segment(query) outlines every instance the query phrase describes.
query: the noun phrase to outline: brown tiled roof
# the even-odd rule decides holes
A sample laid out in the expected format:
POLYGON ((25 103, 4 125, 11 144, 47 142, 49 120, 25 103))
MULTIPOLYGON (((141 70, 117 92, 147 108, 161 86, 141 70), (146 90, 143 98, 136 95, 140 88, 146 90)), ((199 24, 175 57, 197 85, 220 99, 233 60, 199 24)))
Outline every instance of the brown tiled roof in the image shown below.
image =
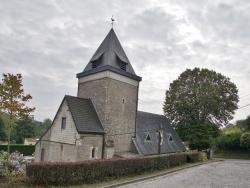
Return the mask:
POLYGON ((37 142, 37 139, 35 138, 25 138, 25 140, 27 140, 29 142, 37 142))

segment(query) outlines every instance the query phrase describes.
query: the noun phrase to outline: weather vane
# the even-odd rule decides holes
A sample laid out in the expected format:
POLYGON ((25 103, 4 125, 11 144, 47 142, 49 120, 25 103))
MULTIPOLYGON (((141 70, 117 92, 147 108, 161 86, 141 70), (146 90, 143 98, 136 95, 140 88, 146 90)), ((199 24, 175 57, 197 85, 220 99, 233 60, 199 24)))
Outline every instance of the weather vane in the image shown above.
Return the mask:
POLYGON ((115 21, 113 17, 113 14, 111 19, 112 23, 111 22, 112 25, 112 29, 113 27, 113 22, 115 21))

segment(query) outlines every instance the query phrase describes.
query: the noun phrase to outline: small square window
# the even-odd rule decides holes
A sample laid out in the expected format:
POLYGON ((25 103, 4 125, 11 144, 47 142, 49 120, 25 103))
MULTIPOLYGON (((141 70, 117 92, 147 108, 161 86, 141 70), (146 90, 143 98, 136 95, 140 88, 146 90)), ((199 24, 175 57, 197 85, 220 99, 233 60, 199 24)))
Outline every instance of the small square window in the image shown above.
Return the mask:
POLYGON ((65 129, 66 127, 66 117, 62 117, 61 129, 65 129))

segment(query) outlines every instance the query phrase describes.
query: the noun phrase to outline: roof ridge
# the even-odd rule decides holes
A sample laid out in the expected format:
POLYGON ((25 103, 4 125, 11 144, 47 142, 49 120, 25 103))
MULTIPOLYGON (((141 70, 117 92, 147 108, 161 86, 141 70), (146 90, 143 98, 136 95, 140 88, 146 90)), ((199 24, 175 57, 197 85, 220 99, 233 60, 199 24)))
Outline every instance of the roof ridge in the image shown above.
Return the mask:
POLYGON ((146 113, 155 115, 167 117, 164 115, 154 113, 141 111, 136 111, 139 112, 146 113))
POLYGON ((74 96, 69 95, 65 95, 65 97, 77 98, 82 99, 91 100, 93 98, 86 98, 74 96))

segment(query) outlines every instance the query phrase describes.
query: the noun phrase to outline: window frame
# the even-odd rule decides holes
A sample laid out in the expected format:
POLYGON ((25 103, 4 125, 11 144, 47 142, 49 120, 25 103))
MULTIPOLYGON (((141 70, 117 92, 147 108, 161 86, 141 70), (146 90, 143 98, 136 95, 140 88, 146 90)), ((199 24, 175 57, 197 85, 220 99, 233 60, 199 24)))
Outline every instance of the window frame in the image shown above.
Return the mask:
POLYGON ((61 130, 66 129, 66 117, 62 117, 61 124, 61 130))

